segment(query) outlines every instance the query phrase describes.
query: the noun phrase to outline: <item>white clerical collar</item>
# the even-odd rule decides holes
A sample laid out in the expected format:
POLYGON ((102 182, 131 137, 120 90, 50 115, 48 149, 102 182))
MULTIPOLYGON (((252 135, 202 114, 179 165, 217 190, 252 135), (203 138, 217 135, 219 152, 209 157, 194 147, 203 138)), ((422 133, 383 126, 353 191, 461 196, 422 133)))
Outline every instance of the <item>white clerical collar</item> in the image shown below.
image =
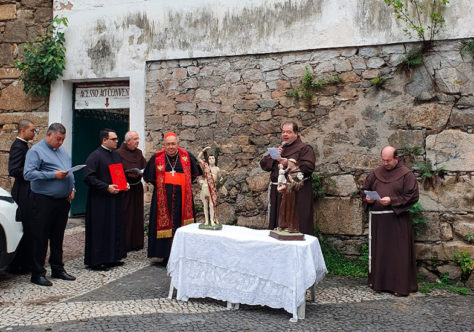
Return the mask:
POLYGON ((16 138, 26 143, 28 143, 26 140, 18 136, 16 138))
POLYGON ((103 145, 100 146, 106 150, 111 151, 112 151, 112 150, 108 148, 103 145))

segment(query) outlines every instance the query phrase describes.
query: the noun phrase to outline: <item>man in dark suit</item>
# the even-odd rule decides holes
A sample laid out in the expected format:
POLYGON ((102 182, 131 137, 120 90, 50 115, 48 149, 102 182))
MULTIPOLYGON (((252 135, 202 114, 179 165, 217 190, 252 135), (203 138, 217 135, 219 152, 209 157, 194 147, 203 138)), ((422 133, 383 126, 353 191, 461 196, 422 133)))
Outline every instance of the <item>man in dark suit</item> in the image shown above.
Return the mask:
POLYGON ((33 123, 29 120, 23 119, 18 124, 18 135, 12 144, 10 149, 8 167, 9 175, 15 179, 11 192, 13 198, 18 205, 16 216, 16 220, 21 220, 24 234, 18 246, 16 256, 7 269, 11 273, 20 274, 29 273, 31 269, 31 232, 29 220, 29 209, 28 204, 30 197, 30 183, 24 179, 23 172, 25 161, 25 157, 28 150, 28 141, 33 139, 36 131, 33 123))

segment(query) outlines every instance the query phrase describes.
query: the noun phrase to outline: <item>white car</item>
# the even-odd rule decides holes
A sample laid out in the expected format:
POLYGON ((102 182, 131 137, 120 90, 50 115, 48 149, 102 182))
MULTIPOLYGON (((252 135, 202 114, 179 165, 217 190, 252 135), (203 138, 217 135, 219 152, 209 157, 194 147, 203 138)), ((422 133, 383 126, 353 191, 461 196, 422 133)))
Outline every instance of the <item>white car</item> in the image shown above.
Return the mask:
POLYGON ((0 187, 0 270, 4 270, 13 259, 18 245, 23 235, 23 227, 21 221, 16 221, 16 215, 17 205, 14 201, 10 193, 0 187))

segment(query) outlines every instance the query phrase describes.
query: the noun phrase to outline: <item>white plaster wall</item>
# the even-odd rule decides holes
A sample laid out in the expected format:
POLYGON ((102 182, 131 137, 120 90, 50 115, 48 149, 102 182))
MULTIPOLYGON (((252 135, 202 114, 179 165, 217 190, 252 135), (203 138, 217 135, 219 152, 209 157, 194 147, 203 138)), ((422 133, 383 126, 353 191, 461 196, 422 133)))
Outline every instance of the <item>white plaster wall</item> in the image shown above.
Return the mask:
MULTIPOLYGON (((298 50, 397 43, 409 41, 402 31, 404 25, 397 21, 383 0, 307 0, 180 0, 176 1, 160 0, 54 0, 54 14, 69 18, 69 25, 66 30, 67 50, 67 65, 62 79, 67 82, 126 78, 130 79, 130 114, 131 128, 138 131, 144 139, 145 61, 155 60, 293 51, 298 50)), ((474 37, 474 21, 471 14, 474 10, 474 0, 455 0, 449 5, 445 13, 447 27, 440 35, 440 39, 474 37)), ((63 105, 65 98, 52 101, 50 109, 56 111, 70 108, 71 103, 63 105)), ((65 96, 68 92, 58 92, 57 89, 70 89, 70 84, 53 84, 52 96, 65 96)))

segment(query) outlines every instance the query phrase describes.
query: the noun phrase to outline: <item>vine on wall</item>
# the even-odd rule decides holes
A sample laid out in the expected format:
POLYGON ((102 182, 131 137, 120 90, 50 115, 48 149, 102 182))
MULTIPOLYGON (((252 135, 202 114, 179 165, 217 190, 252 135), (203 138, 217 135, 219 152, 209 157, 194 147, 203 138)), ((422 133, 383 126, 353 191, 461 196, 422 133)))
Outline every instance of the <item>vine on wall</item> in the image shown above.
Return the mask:
POLYGON ((21 71, 20 79, 23 80, 25 93, 39 96, 45 96, 49 94, 51 83, 55 81, 62 73, 66 65, 65 54, 66 50, 65 45, 65 39, 64 32, 60 31, 61 26, 67 27, 68 22, 67 18, 61 18, 56 16, 53 20, 52 24, 45 36, 37 36, 35 43, 31 42, 26 44, 24 50, 24 59, 16 62, 14 67, 21 71))
POLYGON ((403 30, 406 35, 411 39, 416 39, 422 42, 421 48, 410 51, 400 64, 399 69, 404 71, 408 71, 421 65, 425 66, 423 55, 432 49, 434 40, 446 23, 443 13, 449 3, 449 0, 432 0, 430 3, 422 0, 384 0, 385 4, 391 8, 397 19, 403 22, 407 25, 403 30))

